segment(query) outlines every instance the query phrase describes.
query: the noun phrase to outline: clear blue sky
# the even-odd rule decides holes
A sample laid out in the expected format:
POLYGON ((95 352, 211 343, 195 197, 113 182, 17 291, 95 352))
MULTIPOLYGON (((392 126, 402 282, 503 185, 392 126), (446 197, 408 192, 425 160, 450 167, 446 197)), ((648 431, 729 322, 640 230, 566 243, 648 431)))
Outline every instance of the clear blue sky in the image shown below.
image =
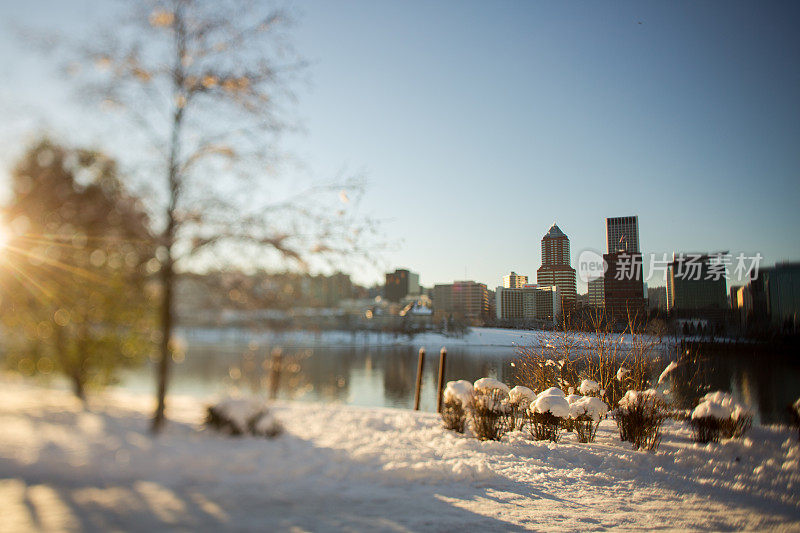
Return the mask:
MULTIPOLYGON (((343 168, 366 171, 370 183, 364 206, 383 219, 387 239, 397 244, 384 256, 386 268, 405 266, 420 273, 424 286, 468 277, 495 286, 510 269, 534 277, 540 262, 540 239, 554 220, 571 239, 573 258, 584 248, 604 248, 604 217, 638 214, 643 252, 725 250, 762 253, 768 262, 800 258, 800 6, 795 2, 335 2, 322 1, 291 4, 299 15, 293 43, 310 62, 310 85, 298 88, 297 116, 306 133, 287 136, 285 144, 318 175, 333 174, 343 168)), ((0 110, 48 108, 48 125, 76 120, 59 78, 3 28, 0 40, 4 86, 0 91, 0 110)), ((3 3, 0 19, 77 31, 107 15, 106 1, 54 2, 3 3)), ((32 121, 18 118, 0 126, 4 157, 32 121)), ((355 276, 364 283, 378 279, 365 273, 355 276)))

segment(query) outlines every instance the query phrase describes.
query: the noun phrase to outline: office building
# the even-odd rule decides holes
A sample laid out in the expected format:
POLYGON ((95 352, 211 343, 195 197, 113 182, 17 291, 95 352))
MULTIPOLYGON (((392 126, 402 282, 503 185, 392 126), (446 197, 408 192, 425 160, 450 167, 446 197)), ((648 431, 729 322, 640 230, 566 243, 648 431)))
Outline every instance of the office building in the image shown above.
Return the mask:
POLYGON ((800 324, 800 261, 790 263, 778 263, 773 267, 765 270, 761 275, 764 280, 765 289, 771 324, 775 326, 787 330, 796 330, 800 324))
POLYGON ((726 280, 724 269, 720 270, 713 256, 697 253, 682 253, 673 255, 673 260, 669 265, 667 271, 666 302, 667 310, 672 318, 685 318, 709 320, 715 322, 722 322, 728 309, 726 280))
POLYGON ((569 238, 554 223, 541 240, 542 264, 537 271, 537 285, 541 287, 557 286, 561 301, 559 306, 562 311, 568 311, 574 309, 576 298, 576 280, 575 271, 570 264, 570 251, 569 238))
POLYGON ((603 277, 604 308, 607 316, 615 322, 625 322, 631 319, 643 320, 645 312, 645 290, 639 239, 638 216, 606 217, 606 230, 607 252, 603 257, 607 267, 603 277))
POLYGON ((666 311, 666 288, 662 286, 658 287, 651 287, 647 288, 647 303, 648 309, 662 311, 666 311))
POLYGON ((615 322, 624 323, 630 320, 642 321, 645 317, 645 305, 642 260, 642 255, 637 252, 617 252, 604 254, 603 258, 608 267, 604 275, 604 306, 606 315, 615 322))
POLYGON ((519 288, 511 288, 497 287, 495 294, 495 311, 497 320, 514 321, 531 321, 536 320, 556 323, 561 313, 561 297, 557 286, 541 286, 529 284, 519 288))
POLYGON ((456 315, 472 319, 480 319, 489 317, 491 306, 489 299, 490 292, 484 284, 473 281, 456 281, 451 284, 438 284, 434 286, 433 306, 436 312, 456 315))
POLYGON ((618 217, 606 218, 606 231, 607 253, 626 252, 641 252, 639 244, 639 239, 638 216, 626 216, 624 217, 618 217))
POLYGON ((421 289, 419 283, 419 275, 408 270, 404 269, 398 269, 391 273, 387 273, 385 277, 384 296, 387 300, 394 302, 399 302, 407 296, 415 296, 421 294, 421 289))
POLYGON ((528 284, 528 276, 524 275, 519 275, 512 271, 510 274, 503 277, 503 288, 520 288, 528 284))
POLYGON ((596 277, 598 278, 591 279, 587 282, 588 290, 587 294, 588 296, 588 305, 591 307, 601 309, 605 307, 604 282, 604 277, 596 277))

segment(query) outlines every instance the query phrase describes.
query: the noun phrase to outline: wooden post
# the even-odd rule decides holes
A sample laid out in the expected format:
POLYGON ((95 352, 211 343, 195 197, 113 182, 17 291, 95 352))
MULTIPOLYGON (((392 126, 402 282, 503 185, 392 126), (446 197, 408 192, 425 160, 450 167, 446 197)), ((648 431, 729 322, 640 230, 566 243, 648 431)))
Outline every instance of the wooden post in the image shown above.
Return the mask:
POLYGON ((424 347, 420 347, 419 351, 418 366, 416 380, 416 385, 414 401, 414 410, 419 411, 422 377, 425 357, 426 351, 424 347))
POLYGON ((272 400, 277 399, 280 381, 282 362, 282 352, 281 348, 277 347, 271 351, 271 361, 270 368, 271 366, 270 379, 270 399, 272 400))
POLYGON ((444 383, 445 377, 445 367, 447 352, 446 348, 442 347, 440 352, 439 367, 438 377, 437 394, 437 412, 441 412, 442 408, 443 396, 444 383))

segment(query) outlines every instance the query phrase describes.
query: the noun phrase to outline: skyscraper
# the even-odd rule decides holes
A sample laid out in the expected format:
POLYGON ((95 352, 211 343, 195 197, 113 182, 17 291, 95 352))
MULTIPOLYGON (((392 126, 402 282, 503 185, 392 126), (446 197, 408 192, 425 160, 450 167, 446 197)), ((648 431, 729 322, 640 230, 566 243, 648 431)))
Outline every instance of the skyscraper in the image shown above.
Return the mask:
POLYGON ((541 240, 542 265, 537 271, 537 284, 541 286, 554 286, 558 287, 561 299, 561 308, 566 311, 574 309, 576 298, 576 279, 575 270, 570 265, 570 256, 569 239, 554 223, 541 240))
POLYGON ((632 319, 641 320, 645 310, 643 263, 639 243, 638 216, 606 218, 607 253, 603 257, 607 268, 604 275, 603 285, 605 312, 613 321, 622 322, 632 319))
POLYGON ((638 216, 627 216, 625 217, 618 217, 606 218, 606 229, 607 253, 614 253, 623 251, 630 252, 640 252, 639 239, 638 216))
POLYGON ((528 276, 524 275, 519 275, 512 271, 509 275, 503 276, 503 288, 520 288, 527 284, 528 284, 528 276))

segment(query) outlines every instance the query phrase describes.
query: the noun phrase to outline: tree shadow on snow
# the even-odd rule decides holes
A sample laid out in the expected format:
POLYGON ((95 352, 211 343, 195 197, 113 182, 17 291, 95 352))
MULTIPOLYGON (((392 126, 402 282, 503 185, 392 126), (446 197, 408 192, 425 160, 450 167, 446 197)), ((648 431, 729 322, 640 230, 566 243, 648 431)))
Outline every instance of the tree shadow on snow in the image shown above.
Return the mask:
MULTIPOLYGON (((322 448, 288 433, 272 440, 250 437, 235 438, 210 432, 189 424, 172 422, 161 437, 149 436, 147 419, 120 418, 104 413, 90 413, 95 428, 85 428, 85 413, 60 412, 56 426, 63 434, 53 434, 53 416, 30 415, 28 419, 43 441, 35 462, 0 455, 0 494, 18 514, 13 522, 19 530, 57 529, 91 531, 149 531, 169 529, 218 531, 222 529, 269 531, 293 529, 395 531, 470 528, 515 529, 514 524, 467 510, 444 500, 469 500, 487 496, 488 490, 471 484, 424 484, 383 468, 373 460, 358 461, 342 450, 322 448), (71 432, 101 431, 96 438, 69 439, 71 432)), ((503 490, 536 497, 557 499, 526 486, 503 480, 503 490)))

